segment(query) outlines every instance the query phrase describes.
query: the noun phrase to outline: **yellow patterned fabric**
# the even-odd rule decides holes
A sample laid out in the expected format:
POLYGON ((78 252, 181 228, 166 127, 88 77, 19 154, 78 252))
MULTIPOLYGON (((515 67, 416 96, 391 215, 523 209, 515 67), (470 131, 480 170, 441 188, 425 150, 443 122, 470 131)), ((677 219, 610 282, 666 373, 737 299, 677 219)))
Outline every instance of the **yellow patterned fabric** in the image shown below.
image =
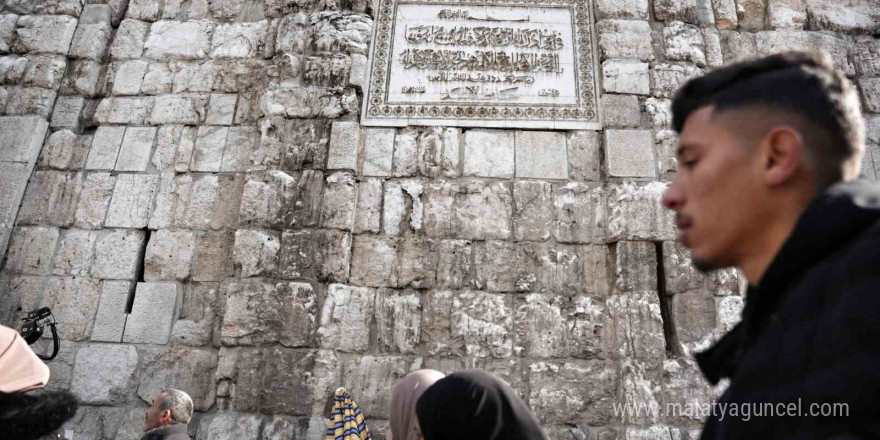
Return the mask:
POLYGON ((351 397, 345 388, 338 388, 334 394, 334 402, 332 411, 329 416, 325 440, 373 440, 370 434, 361 410, 351 397))

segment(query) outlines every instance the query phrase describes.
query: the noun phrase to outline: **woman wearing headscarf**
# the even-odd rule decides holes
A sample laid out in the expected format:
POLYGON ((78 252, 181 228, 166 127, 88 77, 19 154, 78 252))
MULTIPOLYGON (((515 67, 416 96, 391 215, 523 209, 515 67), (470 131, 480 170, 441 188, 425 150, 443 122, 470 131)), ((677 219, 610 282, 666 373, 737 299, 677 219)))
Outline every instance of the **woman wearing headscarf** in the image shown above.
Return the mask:
POLYGON ((0 326, 0 434, 0 438, 22 440, 61 438, 60 431, 63 424, 75 415, 78 405, 77 399, 68 391, 50 391, 40 390, 47 384, 50 374, 49 369, 36 355, 16 331, 7 327, 0 326))
POLYGON ((438 381, 423 394, 417 404, 417 414, 421 432, 425 440, 543 440, 547 439, 537 419, 515 392, 505 382, 493 375, 477 370, 467 370, 450 375, 438 381))
POLYGON ((423 369, 410 373, 397 384, 392 395, 391 408, 390 433, 387 440, 421 440, 417 427, 416 418, 416 405, 419 399, 426 390, 445 375, 439 371, 427 369, 423 369))

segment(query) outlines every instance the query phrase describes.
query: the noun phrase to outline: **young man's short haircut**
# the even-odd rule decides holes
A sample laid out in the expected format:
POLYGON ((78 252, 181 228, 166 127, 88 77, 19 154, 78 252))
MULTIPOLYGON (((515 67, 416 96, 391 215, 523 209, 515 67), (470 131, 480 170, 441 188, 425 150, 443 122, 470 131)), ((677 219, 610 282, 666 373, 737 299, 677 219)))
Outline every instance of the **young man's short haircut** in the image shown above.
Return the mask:
POLYGON ((803 136, 808 162, 813 166, 816 188, 823 189, 835 182, 857 177, 864 148, 864 129, 857 92, 851 82, 839 71, 835 70, 828 55, 817 52, 787 52, 758 59, 741 62, 724 67, 689 81, 675 94, 672 104, 673 128, 680 134, 689 115, 701 107, 714 106, 713 114, 734 109, 767 109, 796 115, 803 123, 795 127, 803 136))

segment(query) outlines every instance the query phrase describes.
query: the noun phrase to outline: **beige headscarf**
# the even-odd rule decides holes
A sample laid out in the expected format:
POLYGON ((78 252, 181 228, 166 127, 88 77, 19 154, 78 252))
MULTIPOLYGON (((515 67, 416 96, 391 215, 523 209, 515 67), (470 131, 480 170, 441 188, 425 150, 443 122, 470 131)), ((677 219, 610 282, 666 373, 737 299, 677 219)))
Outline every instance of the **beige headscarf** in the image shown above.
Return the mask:
POLYGON ((390 424, 391 431, 389 440, 417 440, 416 421, 416 405, 419 398, 425 390, 437 381, 445 377, 444 373, 434 370, 424 369, 410 373, 397 384, 393 392, 391 404, 392 408, 390 424))
POLYGON ((21 392, 43 387, 48 381, 50 374, 49 368, 36 355, 22 338, 16 330, 0 325, 0 392, 8 393, 21 392))

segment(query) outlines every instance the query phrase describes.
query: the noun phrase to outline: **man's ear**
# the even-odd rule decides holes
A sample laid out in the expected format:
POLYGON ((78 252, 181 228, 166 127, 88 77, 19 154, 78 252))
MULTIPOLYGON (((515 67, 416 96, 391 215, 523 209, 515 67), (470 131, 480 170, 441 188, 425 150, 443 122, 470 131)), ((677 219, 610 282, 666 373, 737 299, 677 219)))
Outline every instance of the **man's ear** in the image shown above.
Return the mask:
POLYGON ((163 410, 160 416, 160 421, 164 424, 170 424, 171 420, 171 415, 170 410, 163 410))
POLYGON ((804 142, 801 133, 793 127, 786 125, 776 126, 769 130, 762 141, 765 158, 763 174, 765 183, 769 186, 775 186, 788 182, 804 163, 804 142))

